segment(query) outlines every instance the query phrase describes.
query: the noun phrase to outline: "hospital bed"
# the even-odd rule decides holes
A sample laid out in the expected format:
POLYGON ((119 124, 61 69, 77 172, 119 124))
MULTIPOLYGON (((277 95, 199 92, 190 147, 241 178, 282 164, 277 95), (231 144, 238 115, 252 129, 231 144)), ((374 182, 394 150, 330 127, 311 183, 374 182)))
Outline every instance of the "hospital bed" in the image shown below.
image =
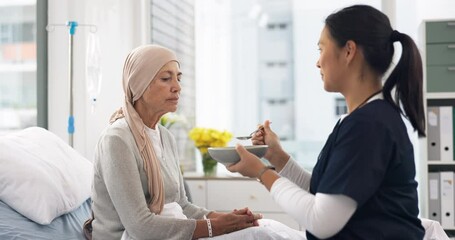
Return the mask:
POLYGON ((59 239, 85 239, 82 230, 82 225, 91 215, 91 202, 90 198, 93 173, 93 166, 91 162, 78 153, 54 134, 42 128, 32 127, 13 133, 0 136, 0 239, 34 239, 38 240, 59 239))

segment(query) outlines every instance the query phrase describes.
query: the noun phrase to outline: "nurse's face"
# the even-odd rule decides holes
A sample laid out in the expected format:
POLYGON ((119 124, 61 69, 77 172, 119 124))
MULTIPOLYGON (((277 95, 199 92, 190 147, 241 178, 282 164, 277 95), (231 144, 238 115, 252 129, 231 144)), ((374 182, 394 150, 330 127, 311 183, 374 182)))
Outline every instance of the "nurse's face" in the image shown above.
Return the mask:
POLYGON ((340 55, 342 48, 338 47, 335 41, 331 36, 329 31, 327 27, 324 27, 321 33, 320 38, 318 44, 320 55, 319 59, 317 62, 317 66, 320 70, 321 77, 323 81, 324 85, 324 89, 329 92, 341 92, 341 82, 344 75, 343 66, 340 55))

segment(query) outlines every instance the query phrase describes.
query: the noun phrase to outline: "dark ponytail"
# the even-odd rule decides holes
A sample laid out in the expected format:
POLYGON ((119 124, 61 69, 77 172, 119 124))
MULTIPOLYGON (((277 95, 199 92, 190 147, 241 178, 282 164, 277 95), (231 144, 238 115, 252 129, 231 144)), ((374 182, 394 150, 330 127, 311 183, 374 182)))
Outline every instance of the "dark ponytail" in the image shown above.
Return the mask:
POLYGON ((401 103, 406 114, 412 125, 418 132, 419 136, 425 136, 425 122, 423 102, 423 77, 421 56, 415 43, 408 35, 394 31, 397 36, 395 40, 400 42, 402 46, 402 54, 398 63, 384 84, 383 90, 384 98, 390 102, 394 102, 391 93, 392 89, 396 86, 395 97, 397 107, 401 101, 401 103))
POLYGON ((325 23, 331 35, 339 47, 344 46, 348 40, 354 41, 360 48, 364 56, 366 61, 374 71, 381 75, 385 73, 391 64, 394 52, 393 42, 398 41, 402 44, 402 55, 397 65, 385 82, 383 88, 383 92, 385 100, 391 103, 401 112, 400 103, 403 105, 404 113, 409 119, 413 127, 418 132, 419 136, 425 136, 425 120, 423 106, 423 86, 422 61, 418 50, 413 40, 407 35, 393 30, 387 16, 378 10, 370 6, 364 5, 355 5, 343 9, 328 16, 325 23), (395 101, 391 93, 395 87, 395 101))

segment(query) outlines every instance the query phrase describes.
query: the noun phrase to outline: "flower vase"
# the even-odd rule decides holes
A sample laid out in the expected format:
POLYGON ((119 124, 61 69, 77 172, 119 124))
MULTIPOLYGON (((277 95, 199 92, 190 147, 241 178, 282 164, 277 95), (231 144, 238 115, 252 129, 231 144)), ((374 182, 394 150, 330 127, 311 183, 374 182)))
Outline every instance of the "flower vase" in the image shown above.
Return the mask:
POLYGON ((217 161, 212 158, 207 151, 206 153, 202 153, 202 159, 204 176, 209 177, 215 176, 217 171, 217 161))

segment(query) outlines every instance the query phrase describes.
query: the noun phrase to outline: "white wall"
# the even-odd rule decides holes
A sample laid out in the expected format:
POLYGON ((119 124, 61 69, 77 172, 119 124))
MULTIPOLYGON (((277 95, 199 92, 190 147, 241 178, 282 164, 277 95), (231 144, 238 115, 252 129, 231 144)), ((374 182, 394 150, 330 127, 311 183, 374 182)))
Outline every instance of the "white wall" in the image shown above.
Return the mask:
POLYGON ((195 53, 196 67, 196 125, 202 127, 210 127, 220 129, 231 129, 230 118, 234 113, 232 111, 231 86, 230 82, 231 76, 231 69, 230 64, 231 52, 230 5, 229 1, 223 0, 218 1, 206 0, 195 0, 195 33, 196 49, 195 53))
MULTIPOLYGON (((122 105, 123 90, 121 86, 123 62, 130 50, 144 42, 147 32, 142 27, 143 12, 146 8, 142 6, 147 1, 97 0, 49 0, 49 15, 48 20, 49 24, 63 24, 70 20, 76 21, 80 24, 93 24, 97 26, 96 34, 99 38, 101 49, 102 85, 95 112, 91 113, 89 98, 86 91, 85 72, 85 49, 89 28, 78 27, 74 36, 74 111, 75 121, 74 148, 88 158, 92 160, 95 145, 102 130, 107 126, 110 115, 122 105)), ((48 105, 49 113, 49 130, 57 134, 64 140, 68 140, 67 127, 67 121, 69 108, 68 91, 68 31, 65 26, 48 33, 49 45, 49 78, 48 82, 49 90, 49 101, 48 105)))

